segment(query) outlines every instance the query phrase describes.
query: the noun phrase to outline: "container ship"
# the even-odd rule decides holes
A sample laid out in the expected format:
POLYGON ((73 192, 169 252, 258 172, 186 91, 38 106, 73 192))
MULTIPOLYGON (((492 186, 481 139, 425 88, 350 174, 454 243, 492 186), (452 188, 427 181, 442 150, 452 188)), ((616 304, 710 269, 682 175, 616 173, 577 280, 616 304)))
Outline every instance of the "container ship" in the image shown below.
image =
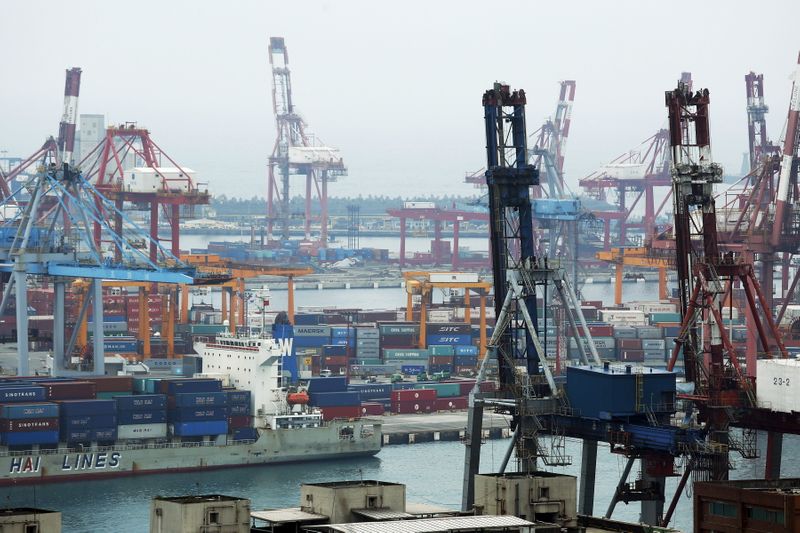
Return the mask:
POLYGON ((288 345, 275 339, 259 336, 237 337, 222 335, 206 342, 198 342, 196 347, 208 372, 221 377, 155 377, 109 376, 80 378, 16 377, 0 381, 0 485, 30 484, 171 472, 177 472, 374 455, 381 449, 382 437, 379 421, 359 417, 359 412, 324 412, 308 405, 314 385, 307 390, 285 388, 283 361, 288 345))

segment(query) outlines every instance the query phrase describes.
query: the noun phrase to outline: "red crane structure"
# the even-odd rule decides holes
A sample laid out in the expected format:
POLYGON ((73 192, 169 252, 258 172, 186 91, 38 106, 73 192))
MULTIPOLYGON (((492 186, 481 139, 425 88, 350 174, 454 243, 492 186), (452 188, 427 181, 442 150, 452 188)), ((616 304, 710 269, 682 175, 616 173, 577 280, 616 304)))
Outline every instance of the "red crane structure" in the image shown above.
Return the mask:
POLYGON ((276 139, 268 166, 267 213, 267 231, 269 241, 275 246, 273 232, 277 224, 280 233, 277 238, 284 241, 289 239, 290 205, 290 175, 305 176, 305 190, 304 239, 311 242, 311 225, 315 220, 320 226, 319 243, 321 247, 326 247, 328 227, 328 184, 347 174, 347 170, 337 149, 326 146, 308 132, 306 123, 297 112, 292 97, 288 52, 283 37, 270 37, 269 56, 272 73, 272 99, 277 131, 276 139), (311 212, 314 193, 319 202, 319 214, 311 212))
MULTIPOLYGON (((606 251, 614 244, 611 240, 611 223, 616 221, 618 236, 616 244, 626 247, 629 229, 641 229, 646 240, 657 234, 656 220, 661 214, 671 194, 669 190, 656 208, 656 187, 666 188, 671 187, 669 151, 667 147, 669 131, 661 128, 658 132, 646 139, 637 147, 618 156, 608 163, 579 181, 579 185, 589 197, 606 202, 612 201, 613 210, 592 209, 592 214, 603 223, 603 246, 606 251), (633 222, 632 215, 641 200, 644 200, 644 212, 640 222, 633 222)), ((692 82, 691 73, 683 71, 679 82, 691 90, 692 82)))
MULTIPOLYGON (((157 145, 147 129, 139 127, 134 123, 127 123, 121 126, 107 127, 104 138, 86 154, 79 165, 85 178, 107 197, 115 202, 117 211, 113 216, 117 227, 121 229, 123 205, 130 209, 150 212, 150 259, 155 262, 158 251, 158 242, 163 239, 159 237, 159 217, 161 211, 169 222, 171 251, 174 256, 180 256, 180 221, 182 205, 191 216, 194 206, 209 204, 210 198, 207 188, 197 182, 194 171, 180 165, 157 145)), ((100 245, 100 225, 94 224, 95 240, 100 245)), ((118 243, 114 243, 115 257, 119 259, 122 253, 118 243)))

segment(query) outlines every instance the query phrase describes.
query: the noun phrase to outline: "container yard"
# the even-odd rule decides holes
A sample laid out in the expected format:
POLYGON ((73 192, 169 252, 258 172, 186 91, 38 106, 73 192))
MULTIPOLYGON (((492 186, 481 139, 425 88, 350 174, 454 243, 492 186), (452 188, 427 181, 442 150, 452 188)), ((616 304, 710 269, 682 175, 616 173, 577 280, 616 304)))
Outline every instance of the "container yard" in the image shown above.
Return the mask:
POLYGON ((63 28, 82 28, 41 54, 24 24, 10 23, 0 38, 9 52, 0 141, 0 497, 0 529, 25 532, 133 530, 168 531, 258 531, 308 533, 611 531, 800 531, 793 508, 800 471, 791 459, 800 450, 800 179, 800 57, 791 38, 799 6, 776 0, 768 39, 758 39, 752 25, 764 8, 702 3, 654 14, 645 6, 571 0, 565 4, 504 5, 488 19, 484 6, 469 2, 410 6, 368 5, 362 0, 303 7, 245 1, 240 10, 201 1, 188 10, 179 5, 33 7, 15 0, 3 11, 11 22, 37 20, 37 34, 64 35, 63 28), (536 20, 535 37, 507 21, 536 20), (427 503, 406 504, 406 487, 427 503))

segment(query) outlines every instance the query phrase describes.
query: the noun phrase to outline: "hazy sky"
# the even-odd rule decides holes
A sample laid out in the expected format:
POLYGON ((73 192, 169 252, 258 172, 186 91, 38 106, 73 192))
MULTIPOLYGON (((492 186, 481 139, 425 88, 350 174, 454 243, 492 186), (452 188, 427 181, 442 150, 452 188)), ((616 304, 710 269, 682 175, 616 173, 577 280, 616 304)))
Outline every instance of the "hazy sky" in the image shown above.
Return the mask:
POLYGON ((0 151, 25 157, 39 147, 46 136, 56 134, 62 106, 65 68, 82 67, 80 113, 105 113, 109 123, 136 121, 150 130, 156 142, 183 165, 196 169, 201 180, 209 180, 213 194, 266 195, 266 161, 275 138, 267 46, 269 36, 285 36, 292 70, 295 103, 314 134, 342 151, 350 175, 331 187, 331 195, 370 194, 412 195, 474 192, 462 178, 485 164, 481 94, 497 79, 527 91, 529 132, 554 112, 560 79, 575 79, 578 84, 564 171, 571 184, 666 125, 663 92, 673 87, 682 70, 692 71, 696 86, 709 87, 712 97, 712 139, 714 158, 732 172, 738 172, 747 145, 744 76, 749 70, 764 72, 770 137, 781 137, 800 40, 797 31, 800 1, 700 1, 696 2, 602 1, 352 1, 141 1, 137 2, 8 0, 0 4, 0 66, 4 75, 0 90, 0 151))

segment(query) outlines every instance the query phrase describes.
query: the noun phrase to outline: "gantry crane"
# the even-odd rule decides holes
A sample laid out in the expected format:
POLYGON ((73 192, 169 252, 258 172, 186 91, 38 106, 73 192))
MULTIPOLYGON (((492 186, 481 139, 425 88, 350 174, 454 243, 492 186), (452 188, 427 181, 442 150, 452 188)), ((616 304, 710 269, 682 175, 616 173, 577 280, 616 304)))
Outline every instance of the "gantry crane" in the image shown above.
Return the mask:
POLYGON ((675 261, 674 252, 662 250, 658 248, 646 247, 636 247, 622 248, 614 247, 609 250, 600 251, 596 253, 597 259, 615 265, 615 279, 614 304, 618 306, 622 304, 622 289, 624 277, 624 266, 630 266, 644 268, 656 268, 658 272, 659 290, 659 299, 663 300, 668 298, 667 283, 667 269, 675 268, 675 261))
POLYGON ((311 220, 318 220, 320 224, 319 244, 323 247, 327 246, 328 215, 328 184, 348 173, 338 149, 323 145, 307 131, 307 125, 296 109, 292 98, 291 75, 289 67, 288 51, 283 37, 271 37, 269 43, 269 56, 272 73, 272 92, 273 110, 276 122, 277 136, 269 162, 267 201, 267 222, 268 240, 273 241, 273 230, 276 224, 280 231, 279 239, 289 240, 289 211, 290 191, 289 182, 291 174, 305 176, 305 218, 304 222, 305 240, 311 241, 311 220), (314 191, 320 203, 319 216, 312 215, 312 199, 314 191))

